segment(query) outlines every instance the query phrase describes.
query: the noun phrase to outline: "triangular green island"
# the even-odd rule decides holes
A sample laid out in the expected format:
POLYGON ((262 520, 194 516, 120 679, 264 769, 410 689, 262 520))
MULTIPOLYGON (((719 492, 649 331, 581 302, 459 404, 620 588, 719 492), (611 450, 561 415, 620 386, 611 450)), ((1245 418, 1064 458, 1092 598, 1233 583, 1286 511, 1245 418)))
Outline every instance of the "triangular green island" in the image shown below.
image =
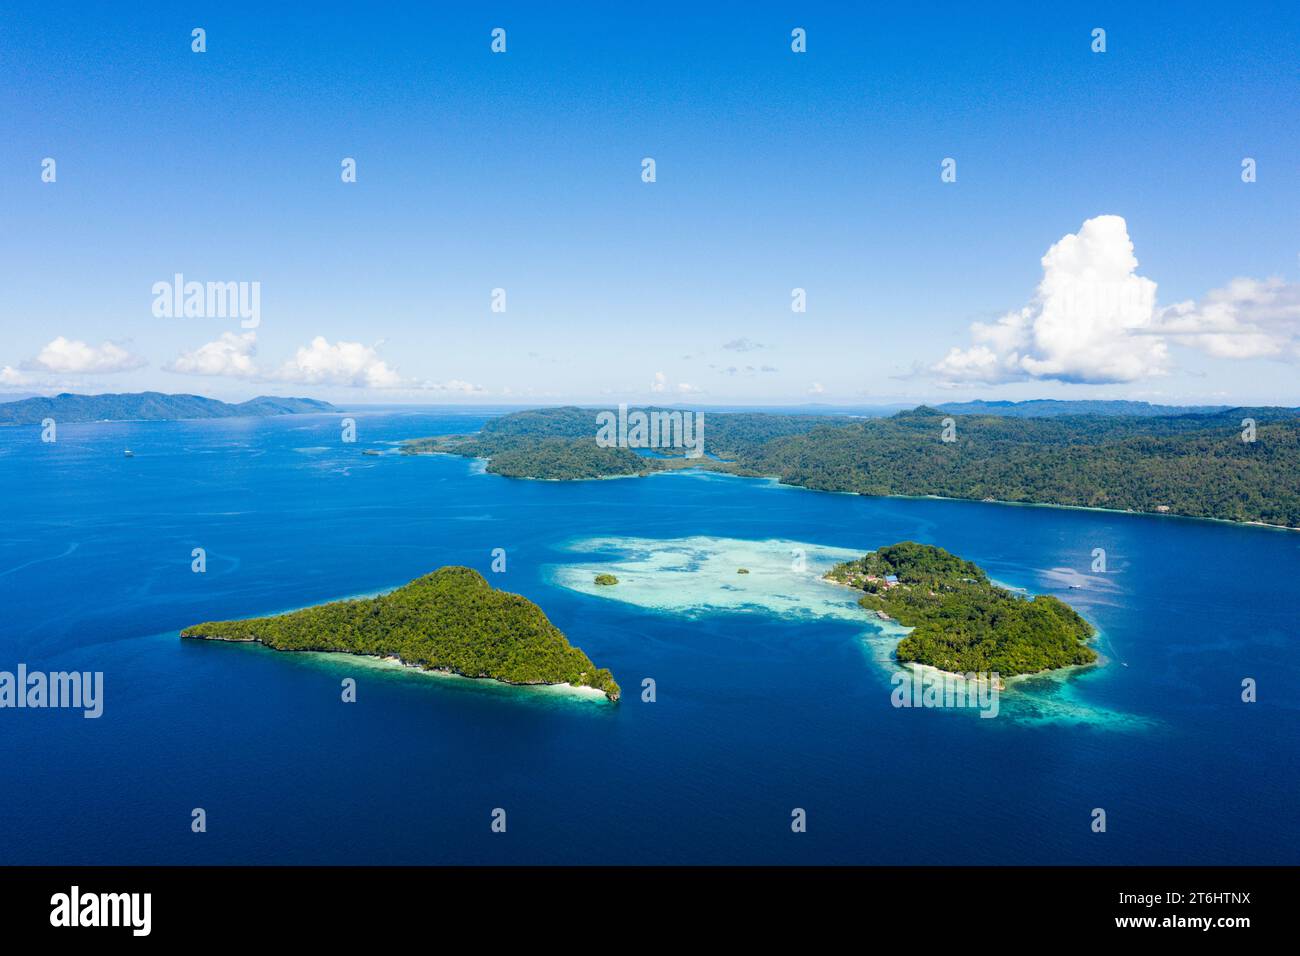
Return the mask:
POLYGON ((621 690, 608 669, 596 667, 583 651, 570 645, 564 634, 550 622, 539 607, 521 596, 494 589, 476 570, 449 565, 375 598, 337 601, 275 616, 197 624, 182 631, 180 637, 230 641, 259 642, 276 650, 337 652, 398 658, 407 665, 515 684, 566 684, 595 688, 617 701, 621 690))

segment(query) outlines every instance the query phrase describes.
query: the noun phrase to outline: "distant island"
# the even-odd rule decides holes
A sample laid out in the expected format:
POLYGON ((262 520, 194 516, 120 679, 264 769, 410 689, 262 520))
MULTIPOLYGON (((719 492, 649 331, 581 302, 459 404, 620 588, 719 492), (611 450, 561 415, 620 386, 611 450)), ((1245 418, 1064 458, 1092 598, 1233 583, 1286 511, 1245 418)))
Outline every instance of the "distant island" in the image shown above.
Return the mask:
POLYGON ((1022 401, 987 401, 981 400, 945 403, 936 407, 941 411, 954 414, 999 415, 1010 417, 1056 417, 1082 415, 1149 417, 1196 414, 1215 414, 1231 410, 1232 406, 1221 405, 1209 406, 1176 406, 1152 404, 1144 401, 1035 399, 1022 401))
POLYGON ((339 411, 328 402, 305 398, 260 396, 236 405, 196 395, 143 392, 139 393, 84 395, 64 393, 51 397, 31 397, 15 401, 0 402, 0 425, 20 425, 41 424, 47 417, 59 422, 122 421, 146 421, 275 416, 339 411))
POLYGON ((1095 629, 1067 604, 1052 596, 1023 597, 992 584, 983 569, 940 548, 906 541, 878 549, 857 560, 836 565, 824 578, 864 591, 858 603, 913 629, 897 646, 895 654, 899 663, 917 663, 956 673, 997 673, 1004 678, 1096 662, 1098 654, 1085 644, 1095 635, 1095 629))
POLYGON ((198 624, 181 631, 182 638, 261 643, 276 650, 338 652, 398 659, 409 666, 523 685, 568 685, 598 689, 615 702, 621 692, 609 669, 599 668, 578 648, 571 646, 563 633, 549 621, 539 607, 521 596, 493 589, 479 573, 466 567, 447 566, 377 598, 338 601, 276 616, 198 624))
POLYGON ((488 458, 488 471, 507 477, 567 479, 651 474, 662 470, 688 467, 777 480, 811 489, 881 496, 934 496, 974 500, 1061 505, 1209 518, 1300 528, 1300 410, 1285 408, 1237 408, 1188 411, 1127 403, 1104 414, 1094 408, 1108 403, 1063 403, 1064 408, 1036 403, 971 403, 970 414, 922 406, 886 417, 847 419, 843 416, 753 412, 705 413, 704 457, 688 459, 662 448, 651 458, 626 448, 600 448, 596 443, 596 409, 569 407, 520 411, 490 420, 478 434, 411 440, 401 447, 405 454, 436 452, 488 458), (1244 419, 1253 422, 1253 441, 1243 441, 1244 419), (950 415, 953 441, 940 440, 950 415), (1075 404, 1090 408, 1088 414, 1072 414, 1075 404))

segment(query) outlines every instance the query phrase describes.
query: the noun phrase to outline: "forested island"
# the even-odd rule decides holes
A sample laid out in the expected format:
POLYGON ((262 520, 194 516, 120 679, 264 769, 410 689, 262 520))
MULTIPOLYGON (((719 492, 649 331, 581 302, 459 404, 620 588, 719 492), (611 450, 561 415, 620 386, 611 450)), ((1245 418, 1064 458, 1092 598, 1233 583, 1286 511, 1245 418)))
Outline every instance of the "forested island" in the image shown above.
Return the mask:
POLYGON ((1098 654, 1086 644, 1095 634, 1094 628, 1069 606, 1053 596, 1023 597, 992 584, 982 568, 941 548, 907 541, 878 549, 857 560, 838 565, 826 574, 825 579, 862 590, 859 605, 890 617, 913 630, 896 646, 896 659, 903 664, 913 662, 956 673, 997 673, 1003 678, 1095 662, 1098 654))
POLYGON ((573 647, 537 606, 521 596, 493 589, 476 570, 450 565, 379 597, 338 601, 275 616, 198 624, 181 631, 182 638, 261 643, 276 650, 336 652, 396 658, 410 666, 514 684, 566 684, 597 689, 616 702, 621 692, 609 669, 597 668, 581 649, 573 647))
POLYGON ((64 393, 51 397, 31 397, 16 401, 0 402, 0 424, 40 424, 47 417, 58 422, 119 421, 151 421, 270 416, 331 412, 339 410, 328 402, 305 398, 262 396, 234 404, 196 395, 143 392, 137 393, 86 395, 64 393))
POLYGON ((596 446, 596 410, 571 407, 522 411, 490 420, 477 435, 416 440, 403 446, 404 452, 434 451, 488 458, 488 470, 508 477, 578 478, 648 474, 670 468, 700 468, 766 478, 813 489, 876 495, 927 496, 1102 508, 1300 527, 1300 411, 1280 407, 1158 413, 1160 407, 1074 415, 990 404, 997 414, 948 412, 925 406, 886 417, 858 419, 826 414, 706 413, 705 458, 687 459, 657 448, 658 457, 644 457, 629 449, 596 446), (953 441, 941 440, 951 414, 953 441), (1246 418, 1252 421, 1250 440, 1244 440, 1246 418))
MULTIPOLYGON (((488 472, 506 477, 551 480, 581 480, 597 478, 643 476, 664 471, 718 464, 707 459, 687 459, 683 449, 655 448, 650 456, 625 447, 603 447, 596 442, 598 410, 569 406, 519 411, 489 420, 477 434, 410 439, 401 444, 401 453, 409 455, 439 453, 486 459, 488 472)), ((718 420, 728 446, 742 447, 776 435, 794 434, 807 428, 797 416, 737 414, 709 416, 710 424, 718 420)), ((673 412, 672 408, 639 409, 646 412, 673 412)))
POLYGON ((407 455, 442 453, 486 459, 488 472, 506 477, 546 480, 577 480, 645 475, 663 468, 665 464, 662 460, 641 456, 628 449, 599 447, 593 439, 550 437, 519 439, 478 438, 462 436, 450 436, 446 438, 428 438, 405 441, 400 452, 407 455))

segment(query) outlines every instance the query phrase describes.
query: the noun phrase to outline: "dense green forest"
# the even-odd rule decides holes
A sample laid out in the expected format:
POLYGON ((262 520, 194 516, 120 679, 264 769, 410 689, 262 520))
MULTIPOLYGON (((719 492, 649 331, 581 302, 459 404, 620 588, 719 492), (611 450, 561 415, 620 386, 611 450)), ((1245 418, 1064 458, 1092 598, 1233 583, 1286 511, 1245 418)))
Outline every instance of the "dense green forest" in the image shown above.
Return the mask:
MULTIPOLYGON (((641 455, 629 448, 602 447, 596 444, 598 410, 567 406, 517 412, 489 420, 477 434, 414 439, 402 443, 403 454, 443 453, 488 459, 487 471, 507 477, 570 480, 647 474, 676 468, 708 466, 708 460, 684 458, 684 449, 656 448, 653 456, 641 455)), ((771 438, 802 433, 828 420, 826 416, 798 416, 757 413, 706 415, 705 447, 710 454, 726 459, 771 438)), ((673 409, 647 407, 631 411, 668 412, 673 409)))
POLYGON ((965 416, 955 419, 955 442, 941 441, 944 414, 924 407, 887 418, 818 427, 801 435, 778 438, 745 450, 729 469, 742 474, 777 476, 783 482, 818 489, 877 495, 924 495, 1107 508, 1300 526, 1300 420, 1294 412, 1265 409, 1164 417, 1088 416, 1044 418, 965 416), (1241 421, 1248 416, 1258 423, 1254 442, 1243 441, 1241 421))
POLYGON ((826 575, 827 579, 864 590, 859 602, 865 608, 882 612, 913 629, 898 645, 895 656, 901 663, 916 662, 952 672, 996 673, 1003 677, 1095 662, 1098 654, 1086 645, 1095 630, 1070 607, 1053 596, 1022 597, 993 585, 980 567, 937 547, 907 541, 881 548, 855 561, 838 565, 826 575), (896 576, 897 584, 886 581, 886 576, 896 576))
POLYGON ((601 689, 612 700, 617 700, 621 690, 608 669, 597 668, 580 649, 573 647, 537 606, 521 596, 493 589, 479 573, 466 567, 445 567, 384 595, 370 599, 338 601, 277 616, 198 624, 181 632, 181 637, 239 641, 255 640, 278 650, 329 651, 399 658, 407 664, 518 684, 570 684, 601 689))
POLYGON ((667 466, 664 460, 641 456, 628 449, 599 447, 593 438, 491 436, 483 435, 417 439, 404 442, 401 447, 402 454, 446 453, 488 460, 487 471, 507 477, 558 480, 575 480, 608 477, 643 475, 667 466))
POLYGON ((942 441, 946 413, 924 406, 885 418, 847 419, 841 416, 750 413, 705 413, 705 458, 646 458, 628 449, 600 448, 595 444, 596 413, 593 409, 555 408, 519 412, 490 421, 478 435, 418 440, 403 448, 411 452, 435 450, 490 458, 489 470, 508 476, 563 478, 637 474, 688 466, 753 476, 773 476, 786 483, 815 489, 877 495, 935 496, 1107 508, 1300 527, 1300 417, 1294 409, 1263 408, 1161 415, 1151 413, 1066 415, 966 414, 953 416, 955 441, 942 441), (1256 422, 1255 441, 1242 441, 1243 420, 1256 422))

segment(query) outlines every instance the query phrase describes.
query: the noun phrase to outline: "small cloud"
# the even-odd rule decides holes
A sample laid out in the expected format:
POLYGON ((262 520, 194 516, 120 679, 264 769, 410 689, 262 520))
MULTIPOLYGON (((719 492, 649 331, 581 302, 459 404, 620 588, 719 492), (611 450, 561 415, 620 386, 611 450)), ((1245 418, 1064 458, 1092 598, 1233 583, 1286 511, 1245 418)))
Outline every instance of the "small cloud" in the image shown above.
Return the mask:
POLYGON ((729 341, 723 344, 722 348, 725 349, 740 352, 747 352, 765 348, 763 344, 755 342, 745 337, 741 337, 729 341))
POLYGON ((778 371, 774 367, 763 365, 765 366, 759 367, 752 365, 746 365, 742 367, 733 366, 728 366, 724 368, 714 365, 710 365, 709 368, 717 371, 722 374, 733 376, 741 375, 746 377, 750 377, 762 373, 772 373, 778 371))
POLYGON ((696 394, 701 393, 702 390, 688 383, 680 383, 675 387, 679 393, 686 394, 696 394))
POLYGON ((79 340, 72 340, 59 336, 46 345, 35 358, 21 364, 24 369, 65 374, 108 374, 140 368, 147 364, 144 359, 131 353, 115 343, 106 341, 96 347, 79 340))
MULTIPOLYGON (((457 393, 462 394, 483 394, 487 390, 481 386, 461 380, 453 379, 446 382, 428 382, 418 387, 422 389, 432 391, 457 393)), ((502 394, 510 394, 510 389, 506 388, 502 394)))
POLYGON ((666 375, 661 371, 654 373, 653 381, 650 387, 651 391, 656 393, 665 391, 667 383, 666 375))
POLYGON ((252 379, 257 378, 259 374, 253 360, 256 349, 256 332, 240 334, 225 332, 217 339, 191 351, 183 352, 163 369, 167 371, 184 374, 252 379))
POLYGON ((272 378, 277 381, 296 384, 329 385, 383 389, 399 388, 407 385, 398 373, 379 357, 375 349, 362 343, 341 341, 332 344, 324 337, 316 336, 308 346, 299 347, 293 357, 284 363, 272 378))
POLYGON ((807 391, 809 395, 821 395, 825 393, 825 389, 822 384, 818 382, 814 382, 810 386, 807 391))

